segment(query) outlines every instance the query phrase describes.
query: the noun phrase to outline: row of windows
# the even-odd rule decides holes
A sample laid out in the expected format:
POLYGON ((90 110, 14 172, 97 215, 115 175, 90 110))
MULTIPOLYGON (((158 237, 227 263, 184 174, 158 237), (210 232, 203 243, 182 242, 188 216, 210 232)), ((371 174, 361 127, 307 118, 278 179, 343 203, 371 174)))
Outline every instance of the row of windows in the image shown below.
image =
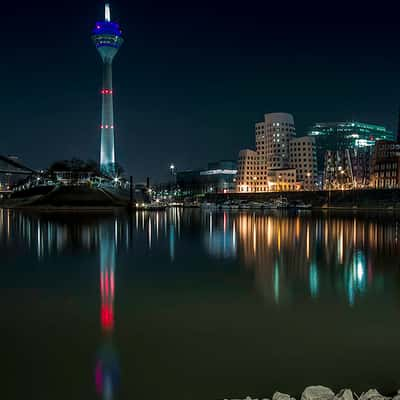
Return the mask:
MULTIPOLYGON (((257 152, 257 156, 251 157, 245 159, 239 158, 237 163, 240 165, 251 165, 255 164, 259 161, 265 159, 265 155, 269 156, 267 161, 276 161, 282 158, 287 158, 288 152, 284 149, 280 149, 276 151, 269 149, 268 151, 258 150, 257 152), (275 157, 275 155, 279 155, 279 158, 275 157)), ((290 158, 295 160, 300 157, 306 157, 311 158, 315 160, 316 158, 316 153, 311 154, 307 152, 295 154, 290 154, 290 158)), ((340 164, 340 159, 336 161, 340 164)), ((329 157, 328 162, 332 160, 329 157)))
POLYGON ((244 160, 251 160, 256 159, 256 156, 251 156, 249 157, 239 157, 238 161, 239 159, 239 161, 244 160))
MULTIPOLYGON (((313 159, 311 158, 303 158, 303 162, 307 162, 308 161, 310 163, 314 162, 313 161, 313 159)), ((293 163, 302 162, 302 159, 298 158, 300 159, 295 158, 297 159, 292 159, 291 162, 293 163)))
POLYGON ((295 142, 291 142, 290 145, 294 147, 302 147, 300 146, 307 147, 312 147, 312 143, 308 142, 303 142, 293 141, 295 142))
POLYGON ((399 186, 399 185, 396 179, 379 179, 375 185, 378 188, 395 188, 399 186))
MULTIPOLYGON (((254 178, 255 174, 257 177, 262 176, 273 176, 277 175, 273 173, 271 174, 269 170, 257 171, 254 170, 250 171, 238 171, 238 177, 243 177, 254 178)), ((312 174, 316 174, 316 169, 314 169, 310 168, 305 165, 306 166, 299 166, 296 170, 297 174, 301 175, 310 173, 312 176, 312 174)), ((294 176, 294 173, 288 173, 290 174, 282 173, 283 176, 294 176)))
MULTIPOLYGON (((280 174, 279 172, 278 178, 287 177, 295 176, 295 173, 293 172, 281 172, 280 174)), ((270 173, 269 176, 276 176, 276 173, 270 173)))
POLYGON ((384 171, 379 173, 379 177, 384 177, 397 176, 397 171, 384 171))
POLYGON ((270 128, 270 129, 276 127, 282 127, 282 126, 286 127, 290 127, 294 128, 294 124, 289 123, 285 122, 277 122, 275 123, 263 125, 267 127, 267 129, 270 128))
POLYGON ((381 163, 383 164, 378 164, 376 167, 377 170, 396 169, 397 169, 397 163, 384 163, 386 164, 381 163))

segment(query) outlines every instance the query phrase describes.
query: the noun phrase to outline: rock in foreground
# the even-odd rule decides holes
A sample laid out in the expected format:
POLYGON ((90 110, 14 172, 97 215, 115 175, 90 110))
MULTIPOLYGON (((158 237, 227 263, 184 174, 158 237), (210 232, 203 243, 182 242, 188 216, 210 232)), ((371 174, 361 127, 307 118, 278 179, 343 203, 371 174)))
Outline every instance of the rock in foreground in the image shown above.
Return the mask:
POLYGON ((335 396, 334 392, 330 389, 326 387, 322 386, 308 386, 304 391, 301 397, 301 400, 333 400, 334 396, 335 396))
POLYGON ((279 392, 275 392, 275 394, 273 396, 272 400, 296 400, 289 395, 284 393, 279 392))

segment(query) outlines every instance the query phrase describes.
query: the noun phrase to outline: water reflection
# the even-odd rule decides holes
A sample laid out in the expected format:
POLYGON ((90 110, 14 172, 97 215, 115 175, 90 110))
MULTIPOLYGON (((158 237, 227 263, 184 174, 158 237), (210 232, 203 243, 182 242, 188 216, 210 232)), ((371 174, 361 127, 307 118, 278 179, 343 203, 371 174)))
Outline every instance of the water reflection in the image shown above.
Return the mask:
POLYGON ((113 313, 114 281, 117 252, 138 250, 156 254, 165 254, 170 264, 188 256, 185 251, 188 245, 201 249, 211 258, 224 259, 252 272, 257 290, 266 300, 276 304, 292 303, 302 298, 313 300, 326 296, 334 296, 338 299, 344 299, 350 306, 354 306, 358 299, 370 292, 382 292, 385 285, 390 285, 392 281, 386 277, 398 273, 390 266, 396 266, 400 251, 398 244, 398 229, 399 217, 391 215, 387 216, 293 215, 253 213, 205 212, 198 210, 188 210, 172 209, 167 212, 153 213, 141 212, 128 216, 123 214, 111 217, 79 219, 79 223, 71 223, 68 217, 52 217, 44 215, 31 215, 5 210, 0 211, 0 243, 4 246, 17 243, 32 249, 39 259, 77 247, 89 250, 99 250, 100 256, 102 306, 101 315, 103 329, 112 333, 114 322, 113 313))
MULTIPOLYGON (((174 209, 166 212, 107 215, 62 215, 28 214, 16 211, 0 210, 0 246, 5 274, 3 281, 3 293, 9 330, 17 339, 28 364, 34 359, 31 369, 33 383, 43 376, 51 383, 59 375, 50 371, 57 350, 68 374, 75 374, 70 390, 85 393, 88 399, 96 390, 99 398, 108 399, 143 396, 156 379, 162 395, 170 397, 184 389, 190 394, 196 384, 188 377, 182 380, 182 369, 194 360, 192 377, 205 376, 205 382, 216 382, 213 398, 232 389, 232 384, 238 383, 238 394, 245 387, 266 385, 265 374, 274 382, 280 374, 286 385, 286 372, 278 365, 292 365, 311 374, 329 374, 323 378, 340 388, 350 376, 374 382, 376 364, 358 362, 367 354, 370 359, 385 360, 382 376, 395 376, 397 336, 395 321, 399 306, 399 215, 282 214, 271 212, 208 212, 174 209), (37 345, 36 328, 25 334, 25 326, 32 326, 32 321, 37 324, 46 352, 37 345), (249 375, 235 366, 249 364, 266 373, 249 375), (215 354, 221 355, 213 366, 209 361, 215 354), (232 326, 233 335, 227 335, 226 326, 232 326), (332 365, 345 365, 345 369, 332 369, 332 365), (67 330, 77 321, 73 334, 67 330), (48 328, 53 316, 59 320, 48 328), (243 378, 231 380, 230 374, 243 378)), ((10 351, 5 363, 6 372, 13 368, 14 352, 10 351)), ((62 384, 57 382, 48 391, 51 399, 62 384)), ((305 378, 301 375, 296 390, 303 389, 305 378)), ((206 398, 199 385, 198 398, 206 398)))
POLYGON ((209 229, 210 254, 217 254, 215 248, 220 250, 219 255, 230 256, 237 253, 239 258, 246 267, 254 271, 256 286, 261 293, 275 302, 292 301, 308 293, 311 298, 317 298, 332 291, 337 295, 345 294, 348 305, 354 305, 357 298, 370 290, 382 290, 382 271, 378 271, 385 265, 384 259, 393 264, 400 253, 397 240, 398 220, 392 217, 378 218, 328 216, 264 215, 260 213, 231 214, 227 219, 225 214, 210 214, 206 217, 209 227, 223 223, 224 228, 219 230, 209 229), (233 234, 236 240, 230 240, 233 234), (379 276, 374 279, 374 272, 379 276), (230 251, 226 251, 228 244, 230 251))
POLYGON ((118 224, 116 219, 113 225, 109 223, 104 223, 99 226, 100 267, 100 282, 101 304, 100 317, 103 336, 103 342, 99 351, 95 371, 95 380, 97 393, 105 400, 111 400, 119 383, 119 366, 118 359, 113 342, 114 320, 114 305, 115 283, 116 250, 118 243, 118 224))
POLYGON ((204 235, 204 240, 205 246, 209 254, 218 258, 233 258, 237 255, 236 230, 236 224, 234 218, 231 221, 232 217, 230 213, 224 212, 220 218, 212 213, 207 214, 207 218, 205 218, 205 222, 208 226, 204 235))

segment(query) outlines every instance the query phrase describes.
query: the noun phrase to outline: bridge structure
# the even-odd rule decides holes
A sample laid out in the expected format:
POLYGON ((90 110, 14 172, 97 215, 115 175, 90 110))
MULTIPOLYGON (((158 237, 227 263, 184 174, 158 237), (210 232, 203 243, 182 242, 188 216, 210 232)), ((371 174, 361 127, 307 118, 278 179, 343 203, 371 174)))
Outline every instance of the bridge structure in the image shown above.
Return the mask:
POLYGON ((20 162, 16 158, 2 155, 0 155, 0 192, 6 192, 10 190, 10 186, 16 181, 23 178, 28 176, 37 174, 37 171, 31 168, 24 165, 20 162))

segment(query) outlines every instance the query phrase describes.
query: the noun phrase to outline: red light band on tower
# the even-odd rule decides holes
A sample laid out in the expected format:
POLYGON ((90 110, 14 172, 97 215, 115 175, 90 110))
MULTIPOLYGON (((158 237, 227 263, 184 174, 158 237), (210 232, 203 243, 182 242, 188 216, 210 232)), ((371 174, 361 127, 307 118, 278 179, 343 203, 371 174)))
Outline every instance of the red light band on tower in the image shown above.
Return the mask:
POLYGON ((113 94, 113 90, 111 89, 103 89, 99 92, 103 95, 111 95, 113 94))

